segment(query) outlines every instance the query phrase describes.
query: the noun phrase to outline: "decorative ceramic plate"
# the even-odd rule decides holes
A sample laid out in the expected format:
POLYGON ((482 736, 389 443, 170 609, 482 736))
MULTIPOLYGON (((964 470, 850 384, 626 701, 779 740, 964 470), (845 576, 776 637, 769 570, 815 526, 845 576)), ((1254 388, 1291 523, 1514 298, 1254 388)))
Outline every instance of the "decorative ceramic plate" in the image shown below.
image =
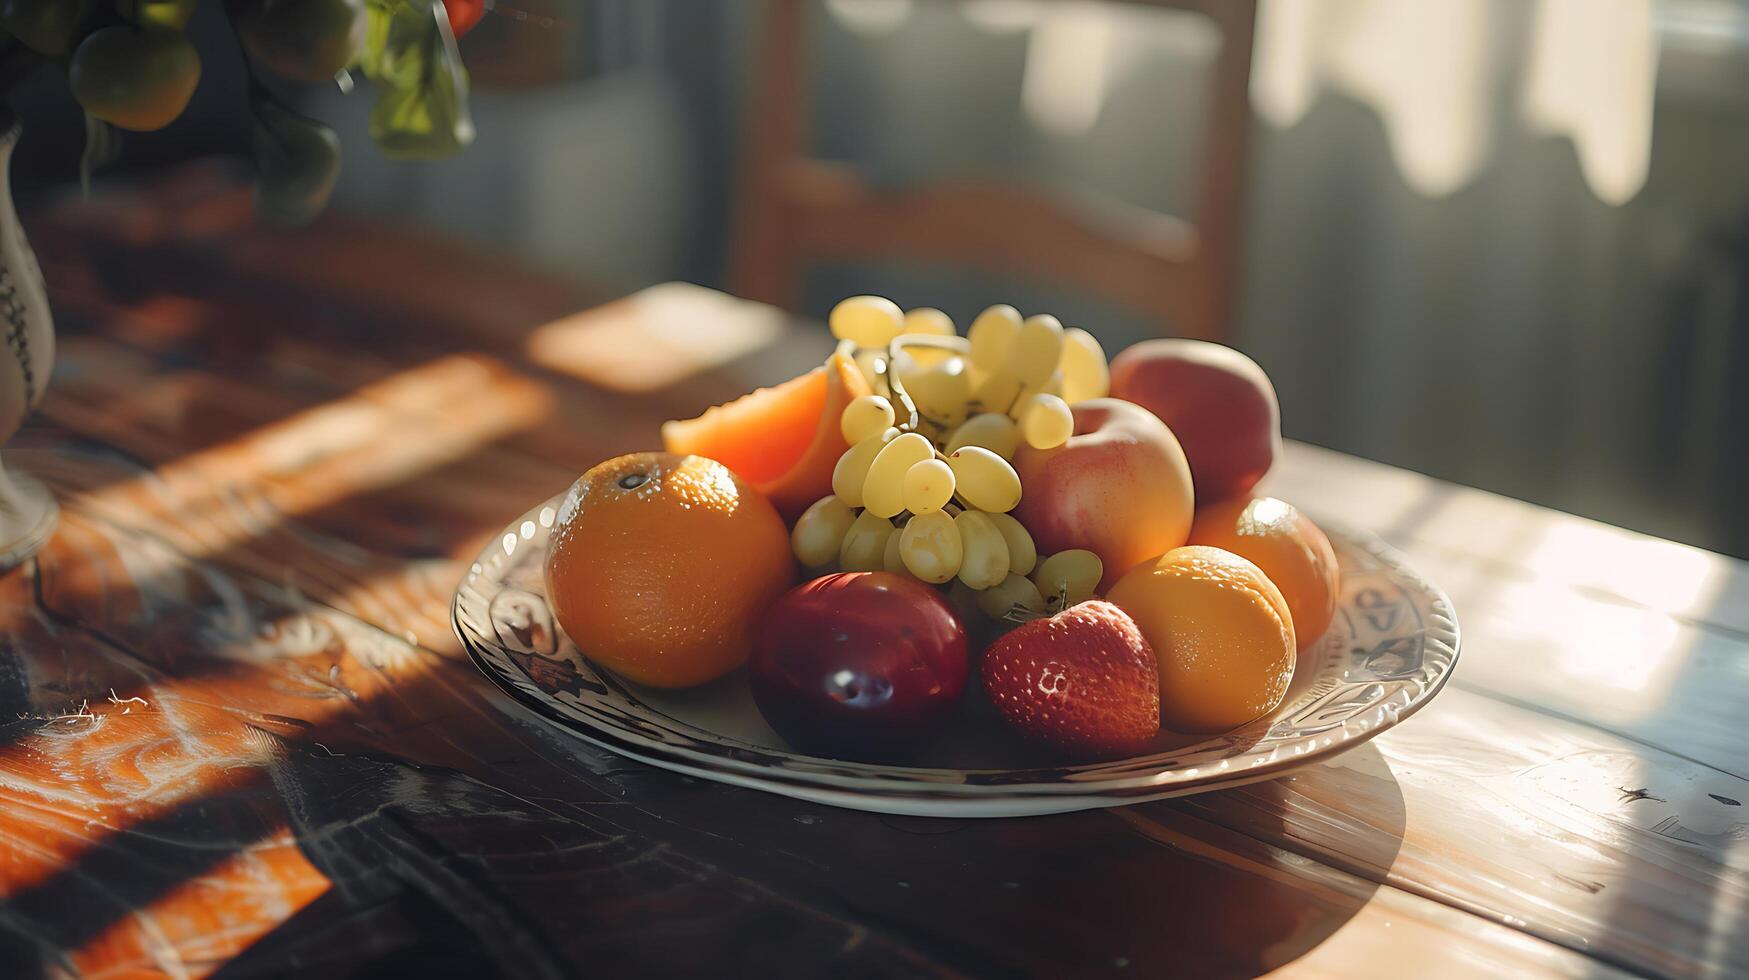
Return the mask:
POLYGON ((1046 768, 1004 737, 997 723, 969 706, 957 726, 935 741, 940 750, 912 767, 842 761, 794 752, 764 723, 752 701, 742 670, 706 687, 671 692, 640 687, 590 663, 558 628, 544 596, 543 564, 558 497, 511 525, 473 564, 452 602, 454 629, 479 668, 509 695, 570 735, 652 765, 703 778, 843 807, 899 814, 986 817, 1062 812, 1192 794, 1272 778, 1359 745, 1420 708, 1439 692, 1456 663, 1459 645, 1458 623, 1448 598, 1375 538, 1326 525, 1343 571, 1343 594, 1333 624, 1320 642, 1302 652, 1290 690, 1278 710, 1238 730, 1214 737, 1162 734, 1149 753, 1114 762, 1046 768))

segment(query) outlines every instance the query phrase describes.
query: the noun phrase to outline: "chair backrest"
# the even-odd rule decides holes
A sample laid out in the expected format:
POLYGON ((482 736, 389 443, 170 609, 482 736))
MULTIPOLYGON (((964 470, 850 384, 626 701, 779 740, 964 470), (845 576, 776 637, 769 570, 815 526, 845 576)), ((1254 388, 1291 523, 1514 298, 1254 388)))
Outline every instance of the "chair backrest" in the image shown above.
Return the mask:
POLYGON ((791 308, 797 300, 803 267, 809 261, 901 255, 932 259, 1055 283, 1112 300, 1168 325, 1179 335, 1218 340, 1227 335, 1236 276, 1249 118, 1248 95, 1256 0, 1118 0, 1194 11, 1214 20, 1222 34, 1201 147, 1193 216, 1189 221, 1139 207, 1089 200, 1005 180, 953 180, 895 190, 873 187, 851 167, 807 156, 807 0, 768 0, 762 47, 747 122, 730 286, 744 297, 791 308))

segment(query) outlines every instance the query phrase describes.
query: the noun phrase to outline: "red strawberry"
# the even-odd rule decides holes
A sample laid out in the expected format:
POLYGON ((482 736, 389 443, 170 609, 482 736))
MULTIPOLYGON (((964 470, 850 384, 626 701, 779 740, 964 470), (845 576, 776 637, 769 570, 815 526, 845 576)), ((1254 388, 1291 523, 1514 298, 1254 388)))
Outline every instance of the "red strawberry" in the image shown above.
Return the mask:
POLYGON ((1156 656, 1132 619, 1115 605, 1095 599, 1072 607, 1051 617, 1028 622, 992 643, 983 655, 981 673, 989 698, 1006 722, 1023 735, 1079 760, 1120 757, 1142 751, 1159 731, 1159 683, 1156 656))

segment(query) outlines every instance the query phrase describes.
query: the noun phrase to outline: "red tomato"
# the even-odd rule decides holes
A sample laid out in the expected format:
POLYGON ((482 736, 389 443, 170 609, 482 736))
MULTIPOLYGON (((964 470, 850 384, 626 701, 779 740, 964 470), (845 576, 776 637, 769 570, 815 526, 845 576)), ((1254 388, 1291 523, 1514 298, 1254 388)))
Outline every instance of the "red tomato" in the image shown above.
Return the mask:
POLYGON ((485 10, 485 0, 442 0, 451 25, 453 34, 459 39, 470 31, 483 17, 485 10))
POLYGON ((772 604, 756 627, 748 674, 755 702, 773 728, 798 749, 834 757, 879 760, 910 754, 954 711, 966 687, 969 669, 966 632, 949 605, 937 591, 909 577, 883 572, 829 574, 791 590, 772 604))

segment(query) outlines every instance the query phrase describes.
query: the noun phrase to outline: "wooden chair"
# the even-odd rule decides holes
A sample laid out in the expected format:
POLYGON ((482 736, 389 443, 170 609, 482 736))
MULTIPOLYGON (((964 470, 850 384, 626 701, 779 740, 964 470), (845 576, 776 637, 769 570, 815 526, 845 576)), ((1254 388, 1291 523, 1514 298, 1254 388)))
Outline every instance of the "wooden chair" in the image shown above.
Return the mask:
POLYGON ((1095 206, 1040 188, 1002 180, 953 180, 896 190, 872 187, 852 167, 807 156, 807 8, 814 0, 768 0, 764 39, 747 130, 730 285, 742 296, 790 308, 796 303, 803 266, 808 261, 900 255, 932 259, 1052 282, 1107 298, 1171 326, 1178 335, 1217 340, 1227 336, 1237 265, 1249 112, 1248 89, 1256 3, 1252 0, 1121 0, 1195 11, 1212 19, 1222 31, 1222 46, 1213 70, 1212 101, 1201 148, 1194 218, 1189 222, 1150 210, 1108 203, 1095 206))

